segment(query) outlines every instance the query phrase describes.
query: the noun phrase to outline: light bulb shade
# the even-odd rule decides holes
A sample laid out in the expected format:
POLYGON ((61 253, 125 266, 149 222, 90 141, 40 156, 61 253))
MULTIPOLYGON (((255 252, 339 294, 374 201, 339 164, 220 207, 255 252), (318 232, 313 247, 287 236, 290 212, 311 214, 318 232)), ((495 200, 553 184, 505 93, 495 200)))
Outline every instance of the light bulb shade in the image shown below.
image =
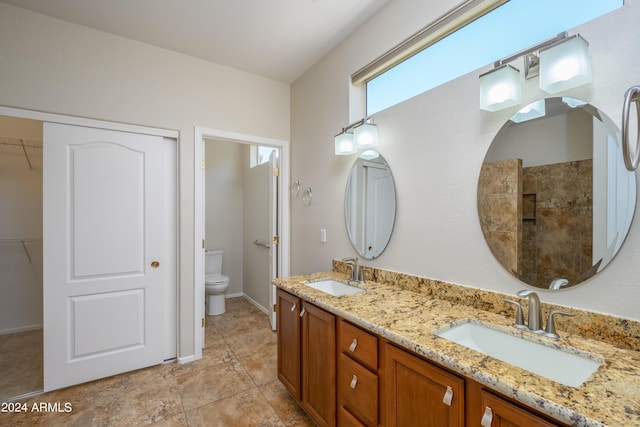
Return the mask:
POLYGON ((353 154, 357 152, 354 142, 353 133, 343 132, 335 136, 335 155, 348 155, 353 154))
POLYGON ((588 49, 588 42, 578 35, 575 35, 558 44, 544 50, 540 50, 540 76, 539 83, 541 89, 551 94, 570 89, 588 83, 592 82, 592 72, 588 49))
POLYGON ((381 155, 379 153, 373 150, 367 150, 365 151, 359 155, 359 158, 361 158, 365 160, 372 160, 377 158, 381 155))
POLYGON ((484 110, 492 112, 518 105, 521 101, 521 88, 519 71, 515 68, 509 65, 504 65, 480 76, 480 108, 484 110))
POLYGON ((374 124, 366 122, 354 128, 353 136, 355 143, 356 149, 367 149, 372 148, 378 145, 378 139, 377 126, 374 124))
POLYGON ((546 110, 546 105, 544 99, 540 99, 524 107, 512 116, 510 120, 514 122, 518 123, 538 118, 545 116, 546 110))

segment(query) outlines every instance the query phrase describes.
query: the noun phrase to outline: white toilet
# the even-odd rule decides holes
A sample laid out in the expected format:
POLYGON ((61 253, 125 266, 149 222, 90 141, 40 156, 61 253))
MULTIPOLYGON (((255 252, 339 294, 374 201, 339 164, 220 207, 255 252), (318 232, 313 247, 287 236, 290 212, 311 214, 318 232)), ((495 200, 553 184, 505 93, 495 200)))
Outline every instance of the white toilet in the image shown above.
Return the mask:
POLYGON ((207 299, 206 306, 206 313, 209 315, 219 315, 225 313, 225 293, 229 286, 229 278, 221 274, 223 253, 223 250, 205 250, 205 294, 207 299))

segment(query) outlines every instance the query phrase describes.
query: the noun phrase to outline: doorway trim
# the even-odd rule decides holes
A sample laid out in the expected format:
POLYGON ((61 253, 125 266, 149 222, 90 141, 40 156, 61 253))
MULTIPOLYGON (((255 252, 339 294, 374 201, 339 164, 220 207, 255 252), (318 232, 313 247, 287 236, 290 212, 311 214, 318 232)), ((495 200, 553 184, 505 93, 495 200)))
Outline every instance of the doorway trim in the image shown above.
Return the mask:
POLYGON ((203 243, 205 236, 205 228, 204 207, 205 199, 203 181, 204 183, 204 138, 216 139, 245 144, 273 146, 279 148, 281 153, 280 160, 281 196, 278 201, 279 219, 279 241, 278 250, 281 254, 278 258, 280 276, 284 277, 290 275, 290 203, 287 190, 290 186, 290 145, 289 141, 202 127, 195 126, 194 131, 194 281, 194 322, 196 326, 194 336, 195 352, 194 356, 196 360, 202 358, 202 348, 204 341, 203 328, 197 325, 203 325, 204 315, 204 252, 203 243))

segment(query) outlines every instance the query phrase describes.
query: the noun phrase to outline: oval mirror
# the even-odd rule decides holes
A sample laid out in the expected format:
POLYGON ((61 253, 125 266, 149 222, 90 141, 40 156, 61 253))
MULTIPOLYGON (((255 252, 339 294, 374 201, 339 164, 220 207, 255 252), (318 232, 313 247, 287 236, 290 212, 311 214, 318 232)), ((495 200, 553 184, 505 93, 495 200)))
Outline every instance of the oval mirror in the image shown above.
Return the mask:
POLYGON ((373 259, 379 256, 385 249, 391 237, 395 221, 396 207, 396 195, 395 186, 391 170, 383 156, 373 150, 369 150, 364 152, 357 158, 352 167, 346 185, 344 206, 346 226, 351 243, 359 255, 366 259, 373 259))
POLYGON ((486 241, 497 260, 516 278, 535 288, 558 289, 579 284, 601 271, 619 251, 630 227, 636 203, 636 176, 625 168, 621 151, 620 131, 604 113, 583 101, 564 97, 557 97, 537 101, 520 110, 498 132, 486 154, 479 177, 477 196, 479 218, 486 241))

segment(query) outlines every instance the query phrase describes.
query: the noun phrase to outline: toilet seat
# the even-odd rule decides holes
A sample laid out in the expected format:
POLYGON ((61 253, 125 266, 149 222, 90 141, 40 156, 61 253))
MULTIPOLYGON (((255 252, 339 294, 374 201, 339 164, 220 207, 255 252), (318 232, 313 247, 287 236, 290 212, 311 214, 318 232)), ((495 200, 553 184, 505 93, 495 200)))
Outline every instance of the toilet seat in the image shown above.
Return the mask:
POLYGON ((225 284, 229 282, 229 278, 227 276, 220 274, 206 274, 205 277, 205 285, 216 285, 225 284))

